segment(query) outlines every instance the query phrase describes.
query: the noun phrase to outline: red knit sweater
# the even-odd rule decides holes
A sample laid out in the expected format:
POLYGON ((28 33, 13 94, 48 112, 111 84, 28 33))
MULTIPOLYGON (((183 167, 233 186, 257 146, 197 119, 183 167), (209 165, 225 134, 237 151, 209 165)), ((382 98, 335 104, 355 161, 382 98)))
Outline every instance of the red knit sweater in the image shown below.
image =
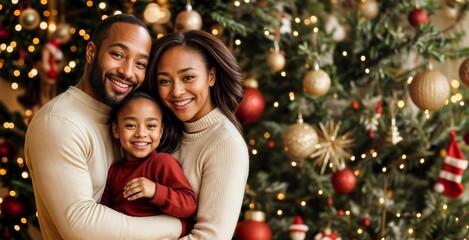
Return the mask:
MULTIPOLYGON (((153 151, 147 158, 140 161, 120 161, 110 167, 106 186, 102 198, 101 203, 127 215, 134 216, 147 216, 156 215, 164 213, 180 218, 189 218, 193 216, 196 210, 196 197, 177 160, 169 154, 153 151), (154 198, 141 198, 131 201, 127 200, 123 196, 124 187, 129 180, 139 177, 144 177, 156 183, 156 189, 154 198)), ((187 234, 190 230, 185 221, 182 221, 183 229, 181 236, 187 234)))

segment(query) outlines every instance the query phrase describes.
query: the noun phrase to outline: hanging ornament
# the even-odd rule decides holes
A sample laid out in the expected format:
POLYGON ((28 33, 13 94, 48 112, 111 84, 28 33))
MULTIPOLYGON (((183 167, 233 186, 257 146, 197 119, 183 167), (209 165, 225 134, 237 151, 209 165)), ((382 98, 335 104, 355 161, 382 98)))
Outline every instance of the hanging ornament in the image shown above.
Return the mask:
POLYGON ((297 158, 305 158, 311 155, 315 150, 315 146, 318 140, 318 136, 316 132, 313 127, 306 123, 304 123, 301 115, 299 113, 298 122, 286 128, 286 129, 283 135, 283 141, 285 148, 286 152, 292 157, 297 158))
POLYGON ((310 157, 312 158, 316 158, 314 161, 316 165, 321 165, 321 174, 324 174, 326 168, 331 161, 333 169, 339 169, 345 167, 344 159, 350 159, 351 155, 344 149, 351 147, 353 144, 353 140, 349 138, 351 137, 353 132, 349 131, 342 135, 339 135, 339 131, 341 126, 340 122, 336 124, 334 121, 328 121, 325 127, 323 123, 319 123, 321 131, 319 135, 319 142, 320 143, 316 144, 315 151, 310 157))
POLYGON ((5 41, 10 39, 11 37, 11 33, 9 29, 4 27, 3 26, 3 22, 0 21, 0 41, 5 41))
POLYGON ((14 221, 26 216, 28 211, 28 207, 26 203, 20 199, 9 196, 3 198, 3 202, 1 204, 1 213, 6 219, 14 221))
POLYGON ((435 191, 442 193, 448 197, 452 198, 456 198, 460 196, 464 193, 464 187, 462 183, 461 183, 464 172, 468 165, 468 162, 465 158, 460 148, 457 143, 456 138, 456 133, 453 129, 450 132, 450 140, 446 156, 443 163, 442 168, 439 174, 437 182, 435 186, 435 191))
POLYGON ((448 5, 445 5, 444 7, 444 11, 445 15, 448 19, 455 20, 458 18, 459 13, 459 9, 457 7, 448 5))
POLYGON ((257 89, 259 85, 259 84, 256 78, 252 77, 249 77, 243 80, 243 87, 248 88, 248 87, 257 89))
POLYGON ((31 8, 25 8, 27 9, 23 10, 19 16, 19 19, 18 19, 21 26, 26 30, 32 30, 36 29, 39 25, 40 21, 40 16, 38 12, 35 9, 31 8))
POLYGON ((290 240, 304 240, 306 236, 306 232, 308 231, 309 227, 306 225, 305 225, 301 216, 296 216, 292 225, 289 226, 289 232, 290 240))
POLYGON ((177 14, 175 21, 175 31, 178 32, 183 32, 191 30, 200 30, 202 27, 202 19, 199 13, 198 12, 193 10, 190 1, 187 1, 185 8, 185 10, 177 14))
POLYGON ((265 102, 264 97, 258 89, 249 87, 244 89, 243 99, 240 103, 236 112, 236 115, 242 124, 247 124, 252 123, 256 121, 261 117, 265 107, 265 102))
POLYGON ((388 131, 387 138, 386 140, 392 144, 395 145, 404 139, 400 136, 399 130, 398 132, 398 128, 396 125, 396 120, 397 119, 393 118, 391 120, 391 125, 389 130, 388 131))
POLYGON ((332 186, 336 192, 343 195, 351 193, 354 189, 356 184, 356 177, 353 172, 349 169, 348 168, 344 168, 333 173, 331 177, 332 186))
POLYGON ((168 22, 171 18, 171 14, 170 10, 166 7, 161 7, 160 10, 159 16, 160 14, 160 16, 157 22, 155 23, 160 24, 164 24, 168 22))
POLYGON ((466 58, 461 64, 459 68, 459 76, 461 81, 465 86, 469 87, 469 58, 466 58))
POLYGON ((269 55, 267 57, 267 64, 270 69, 275 72, 279 72, 280 71, 284 68, 286 61, 284 55, 281 51, 277 50, 272 50, 274 51, 270 51, 269 55))
POLYGON ((4 228, 3 233, 3 239, 9 239, 13 236, 12 235, 9 229, 8 228, 4 228))
POLYGON ((341 238, 337 232, 336 231, 332 231, 328 226, 324 231, 318 233, 314 236, 314 240, 341 240, 341 238))
POLYGON ((235 230, 234 237, 237 240, 272 240, 272 234, 271 230, 269 226, 265 221, 265 213, 261 211, 249 210, 244 213, 244 220, 238 223, 235 230))
POLYGON ((408 20, 411 25, 416 28, 417 28, 421 25, 423 25, 427 23, 428 21, 428 16, 427 12, 423 9, 416 7, 418 8, 414 8, 408 15, 408 20))
POLYGON ((6 157, 8 159, 13 157, 15 153, 15 149, 13 145, 14 144, 12 144, 8 142, 3 142, 1 143, 0 144, 0 159, 4 157, 6 157))
POLYGON ((340 42, 344 40, 346 36, 346 32, 344 27, 341 25, 336 16, 332 15, 329 15, 326 20, 325 25, 325 30, 328 34, 332 34, 332 39, 336 42, 340 42))
POLYGON ((366 228, 367 228, 371 225, 371 221, 369 216, 368 214, 364 214, 366 215, 362 218, 361 223, 361 225, 366 228))
POLYGON ((157 3, 151 2, 153 3, 149 3, 145 8, 145 9, 143 13, 143 17, 145 21, 152 24, 153 23, 157 23, 160 18, 160 11, 161 13, 160 7, 157 3))
POLYGON ((440 72, 436 70, 428 69, 418 73, 417 74, 409 86, 409 90, 410 96, 413 102, 418 107, 423 110, 434 111, 440 109, 444 105, 446 100, 450 94, 451 89, 448 81, 444 75, 440 72))
POLYGON ((331 80, 328 74, 324 71, 319 68, 319 64, 315 63, 314 65, 314 69, 307 72, 304 77, 302 82, 303 86, 303 90, 310 95, 317 97, 321 96, 325 94, 329 91, 331 84, 331 80))
POLYGON ((389 105, 391 120, 391 125, 388 131, 386 140, 392 144, 395 145, 401 141, 404 139, 400 136, 400 134, 396 125, 396 117, 395 119, 396 111, 396 101, 394 98, 389 105))
POLYGON ((361 0, 359 5, 359 9, 361 13, 362 16, 367 19, 370 20, 374 19, 378 14, 379 12, 379 5, 377 1, 373 0, 361 0))
POLYGON ((360 123, 364 125, 366 130, 368 131, 368 134, 370 138, 374 138, 375 137, 375 133, 378 129, 379 122, 379 118, 380 118, 383 110, 382 107, 382 97, 380 96, 376 96, 371 98, 367 97, 363 100, 363 105, 366 109, 368 111, 363 111, 364 114, 360 116, 360 123))

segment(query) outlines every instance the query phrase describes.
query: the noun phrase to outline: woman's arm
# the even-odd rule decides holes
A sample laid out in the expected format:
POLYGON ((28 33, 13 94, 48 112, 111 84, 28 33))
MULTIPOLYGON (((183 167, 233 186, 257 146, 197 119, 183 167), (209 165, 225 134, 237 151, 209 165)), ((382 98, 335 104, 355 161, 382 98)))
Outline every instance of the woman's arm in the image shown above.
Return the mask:
POLYGON ((233 235, 239 216, 248 175, 249 163, 249 157, 247 147, 244 141, 240 135, 230 135, 219 141, 207 144, 212 145, 212 148, 208 151, 206 159, 202 159, 202 177, 200 189, 198 197, 198 206, 196 222, 194 228, 190 234, 182 239, 187 240, 195 239, 200 240, 210 240, 214 239, 221 240, 231 240, 233 235))

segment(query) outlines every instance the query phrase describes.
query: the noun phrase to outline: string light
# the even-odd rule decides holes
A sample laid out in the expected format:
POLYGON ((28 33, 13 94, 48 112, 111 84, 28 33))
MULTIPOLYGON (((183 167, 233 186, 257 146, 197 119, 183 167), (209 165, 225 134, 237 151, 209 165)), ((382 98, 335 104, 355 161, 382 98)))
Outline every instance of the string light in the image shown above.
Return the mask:
POLYGON ((293 161, 292 160, 291 165, 292 167, 296 167, 297 166, 297 162, 293 161))

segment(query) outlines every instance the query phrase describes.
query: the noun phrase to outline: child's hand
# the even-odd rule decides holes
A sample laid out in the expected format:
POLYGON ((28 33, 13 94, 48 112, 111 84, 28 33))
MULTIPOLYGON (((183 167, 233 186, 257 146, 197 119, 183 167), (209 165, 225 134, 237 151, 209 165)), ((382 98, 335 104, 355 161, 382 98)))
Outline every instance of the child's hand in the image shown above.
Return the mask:
POLYGON ((153 198, 154 198, 156 189, 156 184, 153 182, 149 180, 144 177, 138 177, 140 178, 135 178, 130 180, 126 185, 124 188, 124 197, 128 200, 134 200, 142 197, 153 198))

